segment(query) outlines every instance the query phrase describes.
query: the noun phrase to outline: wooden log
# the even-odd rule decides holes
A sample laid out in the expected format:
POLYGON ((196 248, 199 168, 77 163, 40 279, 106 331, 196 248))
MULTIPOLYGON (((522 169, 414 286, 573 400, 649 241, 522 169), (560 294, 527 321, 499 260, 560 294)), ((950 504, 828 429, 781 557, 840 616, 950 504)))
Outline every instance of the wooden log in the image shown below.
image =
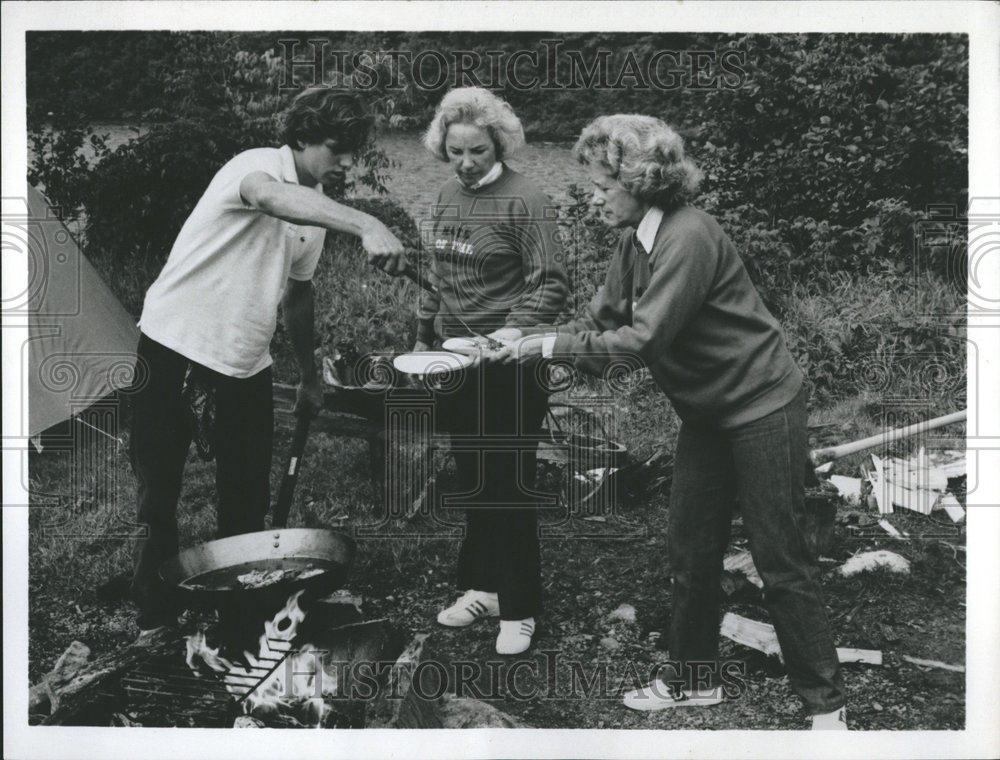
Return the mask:
POLYGON ((73 641, 58 659, 51 671, 29 689, 29 714, 35 714, 40 713, 49 714, 59 707, 59 691, 65 687, 67 683, 71 679, 87 666, 91 651, 86 645, 78 641, 73 641))
POLYGON ((429 634, 417 634, 397 659, 390 672, 388 683, 368 706, 366 728, 443 728, 440 698, 433 698, 435 693, 442 693, 445 688, 431 682, 442 675, 440 669, 420 668, 422 663, 431 661, 428 643, 429 634))
POLYGON ((179 635, 177 629, 165 628, 156 631, 141 643, 134 643, 124 648, 104 655, 82 670, 57 691, 59 706, 46 718, 41 722, 45 725, 64 725, 91 703, 95 689, 108 683, 148 658, 165 652, 178 643, 179 635))

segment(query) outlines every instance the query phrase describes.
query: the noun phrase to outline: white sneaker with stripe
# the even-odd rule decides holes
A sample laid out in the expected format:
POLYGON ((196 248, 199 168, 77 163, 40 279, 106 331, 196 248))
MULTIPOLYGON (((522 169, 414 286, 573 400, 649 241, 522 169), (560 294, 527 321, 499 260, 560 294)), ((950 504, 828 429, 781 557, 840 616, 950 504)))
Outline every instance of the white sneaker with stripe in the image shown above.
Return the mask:
POLYGON ((499 655, 513 655, 522 653, 530 647, 535 629, 535 622, 533 617, 522 620, 510 621, 500 620, 500 630, 496 643, 496 650, 499 655))
POLYGON ((450 627, 466 627, 484 617, 499 617, 499 607, 497 594, 470 589, 463 594, 452 606, 438 613, 437 622, 442 625, 450 627))
POLYGON ((700 690, 678 690, 658 678, 640 689, 627 692, 623 695, 623 704, 630 709, 641 711, 656 711, 680 707, 704 707, 718 704, 723 701, 723 695, 720 687, 700 690))
POLYGON ((812 730, 848 730, 845 707, 828 713, 815 715, 812 716, 811 727, 812 730))

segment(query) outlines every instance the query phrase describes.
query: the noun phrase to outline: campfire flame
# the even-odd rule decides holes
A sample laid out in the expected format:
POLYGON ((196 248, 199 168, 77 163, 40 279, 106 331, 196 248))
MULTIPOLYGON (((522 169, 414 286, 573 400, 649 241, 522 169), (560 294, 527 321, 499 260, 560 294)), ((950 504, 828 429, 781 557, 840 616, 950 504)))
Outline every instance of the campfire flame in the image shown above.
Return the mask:
POLYGON ((247 695, 242 704, 245 713, 262 719, 277 713, 298 713, 306 718, 309 724, 319 728, 331 709, 325 699, 337 694, 336 673, 323 671, 321 651, 309 642, 290 653, 291 643, 306 615, 298 603, 301 590, 288 598, 284 607, 270 620, 265 622, 257 653, 243 652, 249 669, 233 663, 219 654, 219 648, 210 648, 202 630, 186 639, 186 663, 196 674, 200 674, 198 660, 216 672, 224 674, 223 681, 228 691, 238 698, 247 695), (284 658, 279 666, 274 665, 284 658))

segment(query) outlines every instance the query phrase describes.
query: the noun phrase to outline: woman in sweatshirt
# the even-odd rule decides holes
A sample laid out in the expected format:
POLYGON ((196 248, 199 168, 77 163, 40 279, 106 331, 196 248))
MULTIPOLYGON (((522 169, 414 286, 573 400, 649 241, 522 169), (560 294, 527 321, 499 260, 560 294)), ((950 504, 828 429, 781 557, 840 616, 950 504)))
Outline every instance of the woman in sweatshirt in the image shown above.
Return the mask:
MULTIPOLYGON (((556 319, 568 293, 555 220, 555 207, 535 183, 506 165, 504 160, 525 144, 522 125, 508 104, 483 88, 457 88, 441 100, 423 143, 437 159, 448 162, 456 175, 441 188, 423 240, 429 251, 430 279, 437 285, 438 295, 423 293, 419 306, 416 351, 426 350, 440 340, 486 334, 501 328, 528 327, 556 319)), ((466 509, 466 530, 458 558, 458 586, 464 592, 455 603, 438 614, 439 624, 464 628, 484 617, 500 617, 496 649, 499 654, 518 654, 530 646, 542 599, 536 514, 540 495, 534 491, 535 452, 548 395, 536 380, 533 367, 495 365, 467 375, 467 387, 450 402, 462 403, 458 423, 450 428, 460 488, 445 504, 466 509)))
POLYGON ((604 282, 581 319, 554 328, 536 327, 500 330, 494 336, 510 340, 528 334, 519 344, 489 358, 495 362, 551 355, 572 360, 578 369, 599 376, 624 362, 645 365, 681 417, 670 500, 667 554, 673 582, 673 608, 669 630, 670 673, 625 696, 625 705, 642 711, 720 702, 718 650, 721 568, 735 502, 739 503, 754 562, 764 584, 765 599, 780 642, 791 685, 806 704, 816 728, 846 728, 838 661, 814 567, 798 523, 804 500, 807 391, 778 324, 761 301, 733 244, 712 216, 689 205, 702 174, 684 154, 681 138, 661 120, 635 114, 600 117, 585 128, 573 150, 595 186, 592 202, 607 224, 623 230, 604 282), (702 664, 716 665, 706 687, 702 664))

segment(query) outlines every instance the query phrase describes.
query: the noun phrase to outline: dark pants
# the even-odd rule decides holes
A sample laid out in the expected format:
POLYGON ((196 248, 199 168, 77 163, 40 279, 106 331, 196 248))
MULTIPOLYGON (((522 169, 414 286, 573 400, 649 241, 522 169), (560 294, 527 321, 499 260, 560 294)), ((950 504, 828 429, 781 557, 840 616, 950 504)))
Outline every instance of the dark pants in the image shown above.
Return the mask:
MULTIPOLYGON (((139 543, 131 593, 140 608, 139 627, 147 628, 173 621, 176 611, 169 590, 159 581, 158 565, 178 552, 177 504, 181 488, 184 467, 193 432, 190 412, 181 396, 186 372, 193 362, 142 334, 137 351, 141 365, 133 395, 133 415, 129 454, 138 483, 138 521, 148 526, 148 536, 139 543)), ((270 493, 269 482, 273 432, 272 375, 270 367, 247 379, 229 377, 196 365, 214 391, 216 407, 215 428, 216 484, 218 499, 217 525, 219 538, 263 529, 270 493)))
POLYGON ((721 597, 720 579, 722 558, 728 544, 733 505, 738 500, 754 563, 763 581, 765 601, 778 636, 792 688, 800 695, 810 713, 830 712, 844 705, 838 660, 814 564, 800 528, 804 505, 804 472, 807 454, 806 422, 806 390, 785 407, 758 420, 729 431, 682 424, 678 439, 670 504, 668 547, 673 581, 673 610, 668 636, 671 660, 680 663, 684 682, 696 672, 695 662, 717 663, 721 597))
POLYGON ((469 376, 465 390, 453 401, 463 412, 450 428, 458 478, 458 492, 444 495, 446 507, 466 507, 466 532, 458 556, 457 581, 460 588, 494 592, 498 595, 501 619, 516 620, 536 616, 541 610, 540 554, 537 527, 538 494, 532 492, 535 486, 537 437, 547 408, 547 395, 535 380, 534 366, 488 366, 469 376), (462 451, 463 443, 473 446, 462 451))

